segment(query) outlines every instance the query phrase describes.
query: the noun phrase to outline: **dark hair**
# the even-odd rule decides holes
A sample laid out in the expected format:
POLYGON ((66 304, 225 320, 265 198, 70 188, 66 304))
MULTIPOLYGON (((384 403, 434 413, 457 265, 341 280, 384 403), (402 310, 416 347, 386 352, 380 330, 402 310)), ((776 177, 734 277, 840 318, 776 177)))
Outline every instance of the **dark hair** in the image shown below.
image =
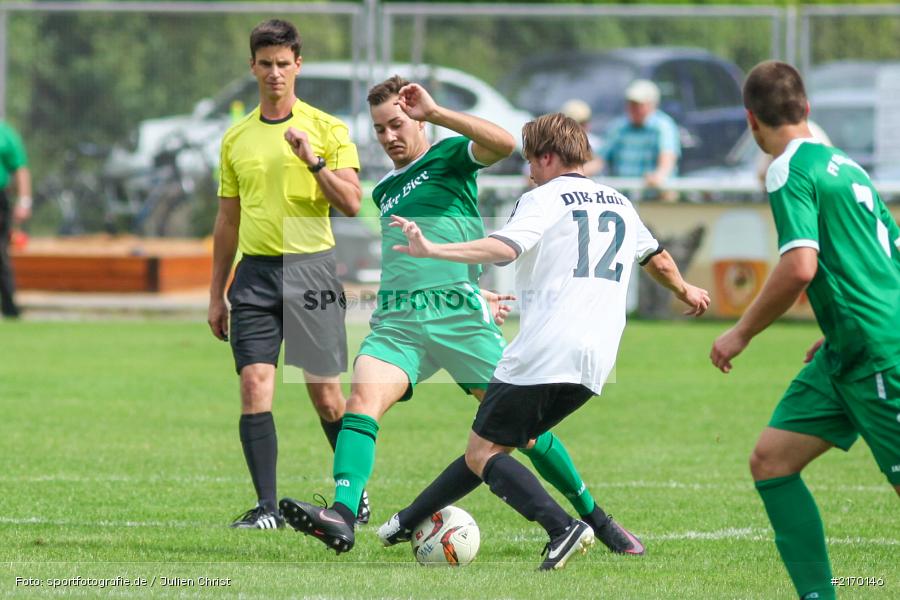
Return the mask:
POLYGON ((748 75, 743 86, 743 105, 763 124, 773 127, 789 124, 797 124, 805 120, 807 115, 808 100, 801 75, 793 66, 783 62, 771 60, 760 63, 754 67, 748 75))
POLYGON ((523 153, 526 158, 537 157, 547 153, 556 154, 565 166, 581 166, 590 160, 592 154, 587 136, 581 125, 575 120, 560 113, 553 113, 541 116, 525 124, 522 129, 523 145, 523 153))
POLYGON ((376 106, 383 103, 393 96, 398 95, 401 88, 409 84, 407 80, 398 75, 394 75, 386 80, 372 87, 369 91, 367 97, 367 101, 370 106, 376 106))
POLYGON ((295 26, 288 21, 277 19, 272 19, 260 23, 253 29, 250 35, 250 41, 251 59, 255 59, 257 50, 264 47, 277 46, 289 46, 293 52, 295 58, 299 56, 302 44, 301 36, 295 26))

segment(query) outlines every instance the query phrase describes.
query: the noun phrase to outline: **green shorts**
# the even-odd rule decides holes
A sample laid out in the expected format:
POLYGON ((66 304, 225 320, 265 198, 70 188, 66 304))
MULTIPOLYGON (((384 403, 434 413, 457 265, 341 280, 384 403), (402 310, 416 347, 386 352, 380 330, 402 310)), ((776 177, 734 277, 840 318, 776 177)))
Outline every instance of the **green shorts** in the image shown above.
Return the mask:
POLYGON ((411 398, 415 384, 429 378, 442 368, 446 370, 457 384, 467 392, 475 388, 486 389, 506 344, 501 332, 494 323, 489 307, 477 288, 468 284, 460 284, 450 287, 420 290, 411 294, 404 292, 380 294, 378 307, 370 320, 371 331, 361 345, 359 355, 367 355, 397 366, 407 374, 410 386, 402 400, 411 398))
POLYGON ((846 451, 853 445, 860 434, 870 447, 878 465, 893 485, 900 485, 900 365, 850 382, 840 381, 829 373, 823 352, 820 349, 811 363, 804 367, 788 388, 774 412, 769 424, 773 428, 816 436, 846 451))

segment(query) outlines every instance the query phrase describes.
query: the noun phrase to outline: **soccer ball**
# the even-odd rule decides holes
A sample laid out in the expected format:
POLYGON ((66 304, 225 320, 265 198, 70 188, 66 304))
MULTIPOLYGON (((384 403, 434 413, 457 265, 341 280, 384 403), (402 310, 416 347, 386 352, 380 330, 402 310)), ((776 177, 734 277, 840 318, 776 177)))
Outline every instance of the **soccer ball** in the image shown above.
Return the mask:
POLYGON ((411 541, 413 552, 417 561, 424 566, 465 566, 474 560, 480 545, 480 530, 472 517, 465 511, 454 506, 448 506, 421 522, 413 531, 411 541))

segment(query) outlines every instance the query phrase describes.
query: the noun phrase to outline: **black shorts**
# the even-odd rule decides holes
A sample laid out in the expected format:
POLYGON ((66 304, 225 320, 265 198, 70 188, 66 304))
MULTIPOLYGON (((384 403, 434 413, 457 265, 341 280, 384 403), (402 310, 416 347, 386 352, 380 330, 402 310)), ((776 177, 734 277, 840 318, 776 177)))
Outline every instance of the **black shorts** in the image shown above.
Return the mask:
POLYGON ((347 344, 345 324, 346 301, 343 288, 336 275, 336 265, 333 250, 311 254, 276 256, 244 256, 238 265, 227 295, 231 308, 230 340, 237 372, 247 365, 255 363, 277 364, 282 342, 285 341, 285 363, 320 376, 333 376, 347 370, 347 344))
POLYGON ((472 431, 487 440, 503 446, 521 448, 526 446, 529 441, 548 431, 594 396, 594 392, 581 384, 557 383, 522 386, 506 383, 492 378, 474 419, 472 431))

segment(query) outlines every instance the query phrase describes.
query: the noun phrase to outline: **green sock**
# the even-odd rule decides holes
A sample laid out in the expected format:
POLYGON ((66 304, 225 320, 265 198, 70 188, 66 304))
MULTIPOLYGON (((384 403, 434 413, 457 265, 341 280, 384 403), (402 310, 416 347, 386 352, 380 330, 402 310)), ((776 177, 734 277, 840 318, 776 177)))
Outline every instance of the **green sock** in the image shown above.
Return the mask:
POLYGON ((836 598, 835 589, 831 583, 832 574, 825 542, 824 528, 816 503, 798 473, 789 476, 757 481, 755 485, 762 499, 775 534, 775 543, 801 600, 816 592, 812 597, 821 600, 828 600, 836 598))
POLYGON ((376 420, 366 415, 350 413, 345 413, 342 428, 338 436, 334 457, 333 474, 336 484, 334 502, 343 504, 355 515, 362 492, 373 470, 375 451, 375 443, 379 427, 376 420))
POLYGON ((537 438, 533 449, 520 449, 531 461, 534 467, 544 480, 551 484, 569 500, 579 515, 584 516, 590 514, 594 510, 595 502, 576 469, 564 445, 553 433, 548 431, 537 438))

